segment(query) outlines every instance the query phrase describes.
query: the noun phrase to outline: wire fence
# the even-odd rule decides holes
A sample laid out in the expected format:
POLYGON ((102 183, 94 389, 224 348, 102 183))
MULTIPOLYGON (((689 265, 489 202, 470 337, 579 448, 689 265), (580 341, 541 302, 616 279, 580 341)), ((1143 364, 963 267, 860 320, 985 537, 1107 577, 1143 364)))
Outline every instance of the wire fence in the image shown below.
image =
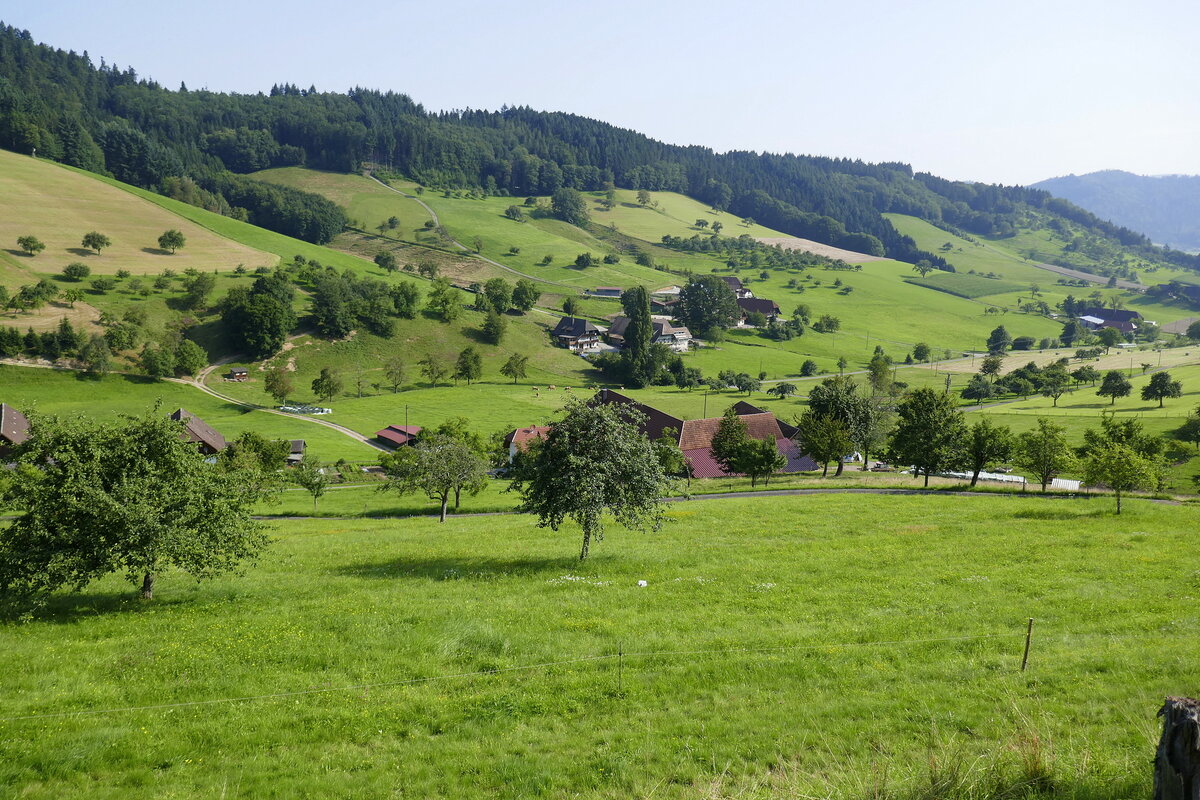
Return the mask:
POLYGON ((1032 628, 1028 631, 915 639, 830 643, 826 642, 762 647, 738 647, 688 650, 624 651, 622 646, 615 652, 507 667, 499 667, 480 670, 340 686, 303 689, 281 692, 119 707, 50 711, 16 715, 0 716, 0 723, 151 711, 249 702, 400 687, 447 680, 477 678, 585 663, 617 662, 620 681, 626 659, 676 658, 710 656, 732 656, 753 654, 858 648, 876 648, 972 641, 1025 638, 1027 658, 1032 628))

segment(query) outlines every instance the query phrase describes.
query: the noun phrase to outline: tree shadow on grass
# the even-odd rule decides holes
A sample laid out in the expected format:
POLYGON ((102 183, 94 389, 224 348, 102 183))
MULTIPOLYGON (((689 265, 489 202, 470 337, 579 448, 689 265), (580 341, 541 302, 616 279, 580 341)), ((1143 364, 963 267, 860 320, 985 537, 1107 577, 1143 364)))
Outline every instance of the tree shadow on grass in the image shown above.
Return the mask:
POLYGON ((171 607, 195 601, 182 595, 145 601, 138 596, 137 589, 132 583, 126 591, 88 592, 60 592, 50 596, 42 605, 28 606, 12 604, 0 604, 0 624, 17 624, 27 621, 33 621, 57 624, 74 624, 83 619, 105 615, 164 611, 171 607))
POLYGON ((350 577, 382 579, 397 579, 410 578, 439 580, 492 580, 506 578, 523 578, 544 575, 559 575, 574 574, 580 571, 586 574, 594 573, 597 563, 603 562, 603 557, 596 557, 581 565, 576 557, 565 555, 559 557, 503 558, 478 557, 474 558, 432 557, 413 557, 405 556, 373 562, 362 562, 337 568, 338 574, 350 577))
POLYGON ((1083 518, 1092 518, 1109 516, 1113 515, 1113 510, 1106 507, 1093 507, 1083 512, 1077 512, 1068 507, 1060 507, 1053 508, 1024 509, 1013 514, 1013 518, 1018 519, 1053 520, 1063 520, 1083 518))
POLYGON ((12 256, 24 259, 34 259, 33 255, 23 250, 17 249, 7 248, 3 251, 12 256))
POLYGON ((73 247, 71 248, 66 248, 67 252, 77 256, 84 257, 94 256, 96 255, 95 251, 80 247, 73 247))
POLYGON ((174 255, 169 250, 152 247, 142 247, 141 252, 154 255, 174 255))

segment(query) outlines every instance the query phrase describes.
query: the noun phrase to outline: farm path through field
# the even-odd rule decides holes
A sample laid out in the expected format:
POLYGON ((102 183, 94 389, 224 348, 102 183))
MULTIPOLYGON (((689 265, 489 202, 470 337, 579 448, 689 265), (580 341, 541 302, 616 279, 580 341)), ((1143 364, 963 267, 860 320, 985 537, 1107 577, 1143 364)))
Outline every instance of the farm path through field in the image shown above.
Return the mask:
MULTIPOLYGON (((451 243, 461 250, 483 261, 506 271, 527 279, 537 282, 570 289, 574 292, 578 292, 578 287, 550 280, 525 273, 474 252, 467 246, 455 239, 450 238, 451 243)), ((435 225, 440 227, 441 223, 436 211, 417 196, 409 194, 393 187, 375 177, 372 173, 365 171, 364 175, 387 189, 404 197, 413 200, 423 207, 430 215, 435 225)))

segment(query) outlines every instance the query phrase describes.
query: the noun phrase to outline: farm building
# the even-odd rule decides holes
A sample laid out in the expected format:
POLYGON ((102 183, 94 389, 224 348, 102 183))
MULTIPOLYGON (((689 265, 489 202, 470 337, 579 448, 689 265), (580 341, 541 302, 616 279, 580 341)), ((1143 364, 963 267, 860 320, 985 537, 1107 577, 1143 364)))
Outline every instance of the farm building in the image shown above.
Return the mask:
POLYGON ((241 367, 233 367, 225 376, 227 380, 242 382, 248 380, 249 376, 247 368, 241 367))
POLYGON ((30 435, 30 424, 24 414, 12 406, 4 403, 0 403, 0 455, 3 455, 14 447, 28 440, 30 435))
MULTIPOLYGON (((652 326, 651 343, 658 344, 664 344, 677 351, 687 351, 692 335, 686 327, 673 325, 666 318, 652 318, 652 326)), ((630 318, 623 316, 614 317, 606 335, 608 342, 617 347, 623 347, 625 332, 630 322, 630 318)))
POLYGON ((200 452, 206 455, 215 455, 226 448, 227 443, 224 437, 201 419, 182 408, 179 408, 169 416, 171 420, 183 423, 183 438, 197 444, 200 452))
POLYGON ((597 287, 587 292, 591 295, 597 297, 618 298, 622 295, 624 290, 619 287, 597 287))
MULTIPOLYGON (((640 431, 653 441, 669 436, 676 442, 688 460, 693 478, 730 477, 714 459, 711 450, 713 437, 718 430, 721 418, 683 420, 641 403, 625 395, 609 389, 601 389, 589 402, 593 404, 618 404, 632 407, 645 416, 640 431)), ((790 473, 816 470, 820 466, 802 451, 790 438, 797 432, 794 427, 778 420, 773 414, 742 401, 734 405, 735 412, 746 423, 750 436, 757 439, 770 438, 774 440, 779 451, 788 460, 781 472, 790 473)), ((545 437, 549 426, 532 426, 514 431, 506 437, 505 442, 509 446, 510 460, 533 439, 545 437)))
POLYGON ((286 460, 289 465, 293 465, 302 461, 306 452, 306 440, 289 440, 289 453, 286 460))
POLYGON ((563 317, 558 323, 551 334, 556 343, 560 344, 575 352, 579 352, 593 348, 599 343, 600 329, 589 321, 575 317, 563 317))
POLYGON ((375 433, 375 438, 394 448, 413 445, 422 429, 418 426, 400 425, 391 425, 375 433))
POLYGON ((518 452, 524 451, 531 441, 544 438, 550 426, 531 426, 524 428, 519 428, 507 434, 503 442, 508 451, 509 464, 514 460, 518 452))
POLYGON ((1099 330, 1103 328, 1113 328, 1123 333, 1134 333, 1138 328, 1137 322, 1142 319, 1140 313, 1132 310, 1114 309, 1107 309, 1095 307, 1082 310, 1077 317, 1089 330, 1099 330))
POLYGON ((775 301, 759 298, 747 297, 749 298, 738 298, 737 303, 742 315, 742 324, 744 324, 749 315, 756 312, 763 314, 769 320, 776 319, 780 316, 781 312, 780 308, 775 301))
POLYGON ((753 292, 744 286, 740 279, 735 276, 722 276, 722 278, 734 293, 737 299, 746 299, 755 297, 753 292))

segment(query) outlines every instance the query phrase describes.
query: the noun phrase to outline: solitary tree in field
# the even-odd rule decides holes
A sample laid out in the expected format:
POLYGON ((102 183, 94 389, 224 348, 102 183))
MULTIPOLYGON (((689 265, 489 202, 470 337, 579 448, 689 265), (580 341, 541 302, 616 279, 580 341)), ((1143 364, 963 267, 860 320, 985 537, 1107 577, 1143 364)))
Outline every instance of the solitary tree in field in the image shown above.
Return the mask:
POLYGON ((81 243, 82 247, 94 250, 99 255, 104 248, 111 246, 111 241, 109 237, 96 231, 92 231, 84 235, 81 243))
POLYGON ((509 358, 500 368, 500 372, 503 376, 512 378, 515 385, 519 379, 526 377, 528 360, 528 356, 516 353, 514 353, 509 358))
POLYGON ((798 391, 798 387, 794 384, 789 382, 781 382, 768 389, 767 394, 775 395, 777 398, 782 400, 795 395, 798 391))
POLYGON ((1141 389, 1141 399, 1146 400, 1158 400, 1160 409, 1162 408, 1164 398, 1177 398, 1181 396, 1182 388, 1181 382, 1172 380, 1170 374, 1164 371, 1154 374, 1148 384, 1141 389))
POLYGON ((374 256, 374 263, 383 269, 388 272, 395 272, 398 268, 397 262, 394 254, 387 252, 380 252, 374 256))
POLYGON ((34 236, 31 235, 18 237, 17 242, 19 248, 30 256, 35 256, 45 249, 46 245, 34 236))
POLYGON ((1039 482, 1043 493, 1053 480, 1076 465, 1076 460, 1067 442, 1064 428, 1053 423, 1048 418, 1038 418, 1038 426, 1035 430, 1022 433, 1018 438, 1015 448, 1015 459, 1018 466, 1031 472, 1039 482))
POLYGON ((1110 370, 1105 374, 1100 387, 1097 391, 1097 395, 1111 397, 1110 405, 1115 404, 1115 400, 1119 397, 1126 397, 1132 392, 1132 384, 1124 374, 1117 370, 1110 370))
POLYGON ((584 535, 579 559, 587 559, 592 539, 603 539, 605 514, 609 514, 627 528, 659 530, 663 520, 662 499, 671 489, 671 482, 666 478, 652 443, 643 435, 638 427, 645 419, 637 410, 625 405, 604 404, 591 407, 574 398, 566 405, 564 418, 552 424, 544 439, 533 443, 526 456, 515 463, 513 487, 521 496, 520 512, 537 515, 539 526, 557 530, 568 517, 581 526, 584 535))
POLYGON ((966 465, 972 472, 970 487, 976 486, 980 472, 992 465, 1000 463, 1010 458, 1014 439, 1008 426, 994 425, 989 418, 984 416, 974 423, 969 430, 964 440, 964 452, 966 465))
POLYGON ((472 380, 478 380, 482 374, 482 358, 472 345, 461 351, 456 361, 453 377, 456 381, 463 378, 469 387, 472 380))
POLYGON ((78 262, 74 262, 65 266, 62 271, 62 274, 65 279, 72 281, 81 281, 90 275, 91 271, 88 265, 78 262))
POLYGON ((407 381, 407 366, 404 360, 397 356, 387 360, 384 365, 384 374, 389 386, 392 388, 393 393, 399 392, 400 387, 407 381))
POLYGON ((283 405, 294 390, 293 372, 282 367, 274 366, 267 369, 264 375, 264 390, 279 403, 283 405))
POLYGON ((311 383, 311 389, 316 396, 328 402, 342 392, 343 386, 342 380, 335 371, 328 367, 323 367, 318 377, 311 383))
POLYGON ((643 207, 645 207, 649 205, 651 201, 651 195, 649 191, 643 189, 638 191, 636 196, 638 204, 643 207))
POLYGON ((213 577, 255 557, 268 541, 260 526, 251 516, 253 504, 262 498, 260 483, 241 469, 228 470, 207 463, 194 444, 183 438, 181 424, 170 421, 156 409, 143 417, 112 423, 31 415, 32 437, 15 451, 17 479, 7 482, 0 502, 23 513, 0 532, 0 597, 35 600, 63 587, 79 591, 94 579, 114 572, 123 573, 151 600, 157 575, 172 566, 200 579, 213 577))
POLYGON ((321 462, 317 459, 306 454, 292 472, 293 478, 297 484, 311 495, 313 499, 313 512, 317 511, 319 498, 324 494, 330 482, 329 478, 324 472, 321 462))
POLYGON ((171 229, 166 231, 158 237, 158 244, 160 249, 168 251, 173 254, 179 249, 185 246, 186 240, 184 234, 180 231, 176 229, 171 229))
POLYGON ((1053 399, 1052 405, 1056 408, 1059 397, 1066 392, 1070 384, 1070 376, 1063 367, 1055 364, 1048 367, 1041 373, 1040 378, 1042 395, 1053 399))
POLYGON ((464 442, 440 433, 432 433, 422 437, 415 446, 401 448, 381 458, 381 463, 388 481, 380 487, 380 491, 389 490, 405 493, 420 491, 440 503, 440 521, 445 522, 449 500, 452 494, 456 497, 456 511, 458 507, 458 498, 463 490, 475 495, 485 487, 487 482, 486 463, 482 456, 464 442))
POLYGON ((1113 443, 1101 448, 1091 453, 1085 463, 1085 481, 1091 485, 1107 485, 1116 495, 1116 513, 1121 514, 1122 494, 1132 491, 1153 489, 1156 483, 1155 468, 1152 462, 1127 446, 1113 443))
POLYGON ((436 356, 431 354, 423 359, 419 362, 421 374, 428 380, 431 385, 436 386, 444 380, 449 372, 448 368, 444 362, 436 356))
POLYGON ((934 265, 926 259, 921 259, 913 265, 913 270, 919 273, 923 279, 927 274, 935 269, 934 265))
POLYGON ((892 458, 897 462, 914 466, 914 475, 923 475, 926 487, 932 473, 954 468, 961 463, 964 442, 967 432, 964 416, 955 406, 955 401, 948 395, 929 388, 919 388, 897 407, 898 422, 891 441, 892 458))

